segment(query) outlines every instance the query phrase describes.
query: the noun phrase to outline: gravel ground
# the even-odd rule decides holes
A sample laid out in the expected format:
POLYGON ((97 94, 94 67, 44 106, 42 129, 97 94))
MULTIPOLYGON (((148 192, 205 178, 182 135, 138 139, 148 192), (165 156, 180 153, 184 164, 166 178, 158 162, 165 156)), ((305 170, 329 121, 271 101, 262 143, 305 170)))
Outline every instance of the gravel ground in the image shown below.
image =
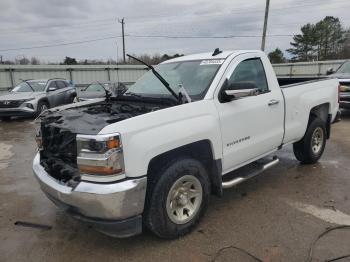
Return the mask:
MULTIPOLYGON (((222 249, 228 246, 233 246, 243 249, 264 261, 305 261, 311 244, 319 234, 329 227, 342 224, 350 225, 350 113, 344 113, 343 121, 332 126, 332 137, 327 144, 325 153, 320 162, 314 165, 302 166, 294 158, 291 147, 286 148, 277 153, 282 162, 262 175, 234 188, 225 190, 223 198, 212 197, 206 214, 196 229, 190 234, 177 240, 167 241, 159 239, 147 232, 139 236, 126 239, 114 239, 99 233, 76 221, 55 207, 40 190, 31 170, 31 164, 35 152, 34 125, 31 120, 21 119, 0 123, 0 261, 165 261, 255 261, 253 258, 234 248, 222 249), (13 224, 19 220, 52 225, 51 230, 22 227, 13 224)), ((350 230, 343 229, 331 232, 317 242, 313 254, 313 261, 323 261, 343 255, 350 254, 350 230)))

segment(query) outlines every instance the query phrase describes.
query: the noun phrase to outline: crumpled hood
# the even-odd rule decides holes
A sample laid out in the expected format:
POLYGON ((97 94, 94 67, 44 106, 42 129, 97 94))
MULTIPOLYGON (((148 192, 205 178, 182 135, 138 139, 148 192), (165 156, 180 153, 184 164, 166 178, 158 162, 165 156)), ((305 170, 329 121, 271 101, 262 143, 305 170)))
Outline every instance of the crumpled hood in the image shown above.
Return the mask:
POLYGON ((72 106, 67 105, 66 107, 55 108, 50 110, 41 117, 41 124, 49 128, 56 128, 60 130, 60 132, 68 131, 77 134, 84 134, 95 135, 99 133, 105 126, 139 115, 164 108, 169 107, 169 105, 163 104, 146 102, 130 101, 116 101, 108 102, 104 101, 100 102, 90 102, 85 102, 77 103, 72 106))
POLYGON ((43 94, 40 92, 9 92, 2 95, 0 95, 0 101, 5 100, 9 101, 12 100, 22 100, 29 99, 37 97, 37 96, 43 94))

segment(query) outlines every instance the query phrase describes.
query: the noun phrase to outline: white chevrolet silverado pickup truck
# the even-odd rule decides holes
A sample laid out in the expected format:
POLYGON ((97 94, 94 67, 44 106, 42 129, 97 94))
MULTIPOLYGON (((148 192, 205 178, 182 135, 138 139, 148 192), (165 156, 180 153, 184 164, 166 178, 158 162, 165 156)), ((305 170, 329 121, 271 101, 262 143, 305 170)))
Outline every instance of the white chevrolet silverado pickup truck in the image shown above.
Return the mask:
POLYGON ((256 175, 278 163, 278 158, 272 154, 287 145, 292 144, 296 158, 303 164, 316 163, 322 155, 339 107, 338 96, 338 80, 330 79, 280 87, 270 62, 264 53, 259 51, 215 51, 215 52, 185 56, 167 61, 150 70, 121 96, 69 105, 49 110, 40 117, 40 127, 36 136, 38 151, 33 162, 33 170, 43 192, 57 205, 73 216, 92 225, 97 230, 112 236, 125 237, 141 233, 144 226, 161 238, 175 238, 189 232, 198 222, 205 211, 211 194, 222 195, 224 189, 234 186, 256 175))

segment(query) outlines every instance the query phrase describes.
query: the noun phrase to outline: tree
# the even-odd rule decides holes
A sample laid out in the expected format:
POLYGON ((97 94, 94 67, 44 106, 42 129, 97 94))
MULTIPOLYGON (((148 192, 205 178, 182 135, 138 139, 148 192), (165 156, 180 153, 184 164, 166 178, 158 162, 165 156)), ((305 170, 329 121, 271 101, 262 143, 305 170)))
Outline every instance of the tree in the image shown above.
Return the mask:
POLYGON ((286 58, 284 56, 283 52, 278 48, 276 48, 276 49, 268 54, 268 55, 270 62, 275 64, 282 63, 286 62, 286 58))
POLYGON ((339 54, 343 51, 346 38, 346 32, 343 28, 339 19, 331 16, 327 16, 322 20, 314 24, 307 24, 301 27, 301 34, 293 35, 293 42, 290 43, 292 48, 286 50, 293 55, 292 60, 301 61, 323 60, 330 59, 335 59, 339 58, 339 54))
POLYGON ((40 64, 40 60, 38 58, 34 57, 32 57, 30 63, 33 65, 39 65, 40 64))
POLYGON ((327 16, 322 20, 316 23, 315 27, 316 31, 317 47, 317 56, 318 60, 322 60, 336 58, 337 54, 341 51, 343 42, 345 41, 345 32, 341 24, 339 19, 331 16, 327 16))
POLYGON ((66 56, 63 62, 64 65, 76 65, 78 64, 75 58, 68 57, 66 56))
POLYGON ((294 36, 293 37, 294 42, 291 42, 292 48, 286 50, 290 53, 295 56, 291 59, 293 60, 302 61, 308 61, 312 60, 315 56, 314 51, 315 46, 317 41, 315 31, 316 33, 315 25, 309 23, 309 24, 304 25, 301 29, 302 34, 298 34, 294 36))
POLYGON ((15 64, 26 65, 30 64, 30 60, 27 58, 23 56, 22 58, 16 58, 15 60, 15 64))
POLYGON ((350 29, 346 31, 345 36, 345 37, 342 49, 339 53, 337 58, 340 59, 350 59, 350 29))
MULTIPOLYGON (((183 56, 183 54, 177 54, 173 55, 163 54, 161 57, 159 54, 151 55, 146 54, 139 56, 135 56, 148 64, 155 65, 167 60, 183 56)), ((133 59, 129 58, 127 61, 127 64, 141 64, 133 59)))

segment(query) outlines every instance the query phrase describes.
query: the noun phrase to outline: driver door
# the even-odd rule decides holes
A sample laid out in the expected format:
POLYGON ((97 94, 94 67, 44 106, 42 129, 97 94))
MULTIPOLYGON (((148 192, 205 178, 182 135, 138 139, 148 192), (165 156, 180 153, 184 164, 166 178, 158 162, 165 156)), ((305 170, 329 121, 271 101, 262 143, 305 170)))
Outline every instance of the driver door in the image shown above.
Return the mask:
MULTIPOLYGON (((225 79, 229 87, 237 88, 248 86, 241 83, 246 83, 259 89, 258 95, 243 97, 235 100, 223 102, 217 101, 217 105, 222 133, 223 161, 223 172, 226 173, 251 160, 278 148, 282 141, 284 128, 283 126, 284 116, 284 104, 281 90, 267 81, 262 58, 258 56, 254 58, 250 54, 236 57, 229 66, 225 79), (271 101, 276 101, 272 105, 271 101)), ((224 90, 219 90, 219 97, 224 90)))
POLYGON ((58 88, 55 81, 50 81, 47 88, 47 97, 49 102, 50 108, 56 107, 57 105, 57 101, 56 97, 58 92, 58 88))

